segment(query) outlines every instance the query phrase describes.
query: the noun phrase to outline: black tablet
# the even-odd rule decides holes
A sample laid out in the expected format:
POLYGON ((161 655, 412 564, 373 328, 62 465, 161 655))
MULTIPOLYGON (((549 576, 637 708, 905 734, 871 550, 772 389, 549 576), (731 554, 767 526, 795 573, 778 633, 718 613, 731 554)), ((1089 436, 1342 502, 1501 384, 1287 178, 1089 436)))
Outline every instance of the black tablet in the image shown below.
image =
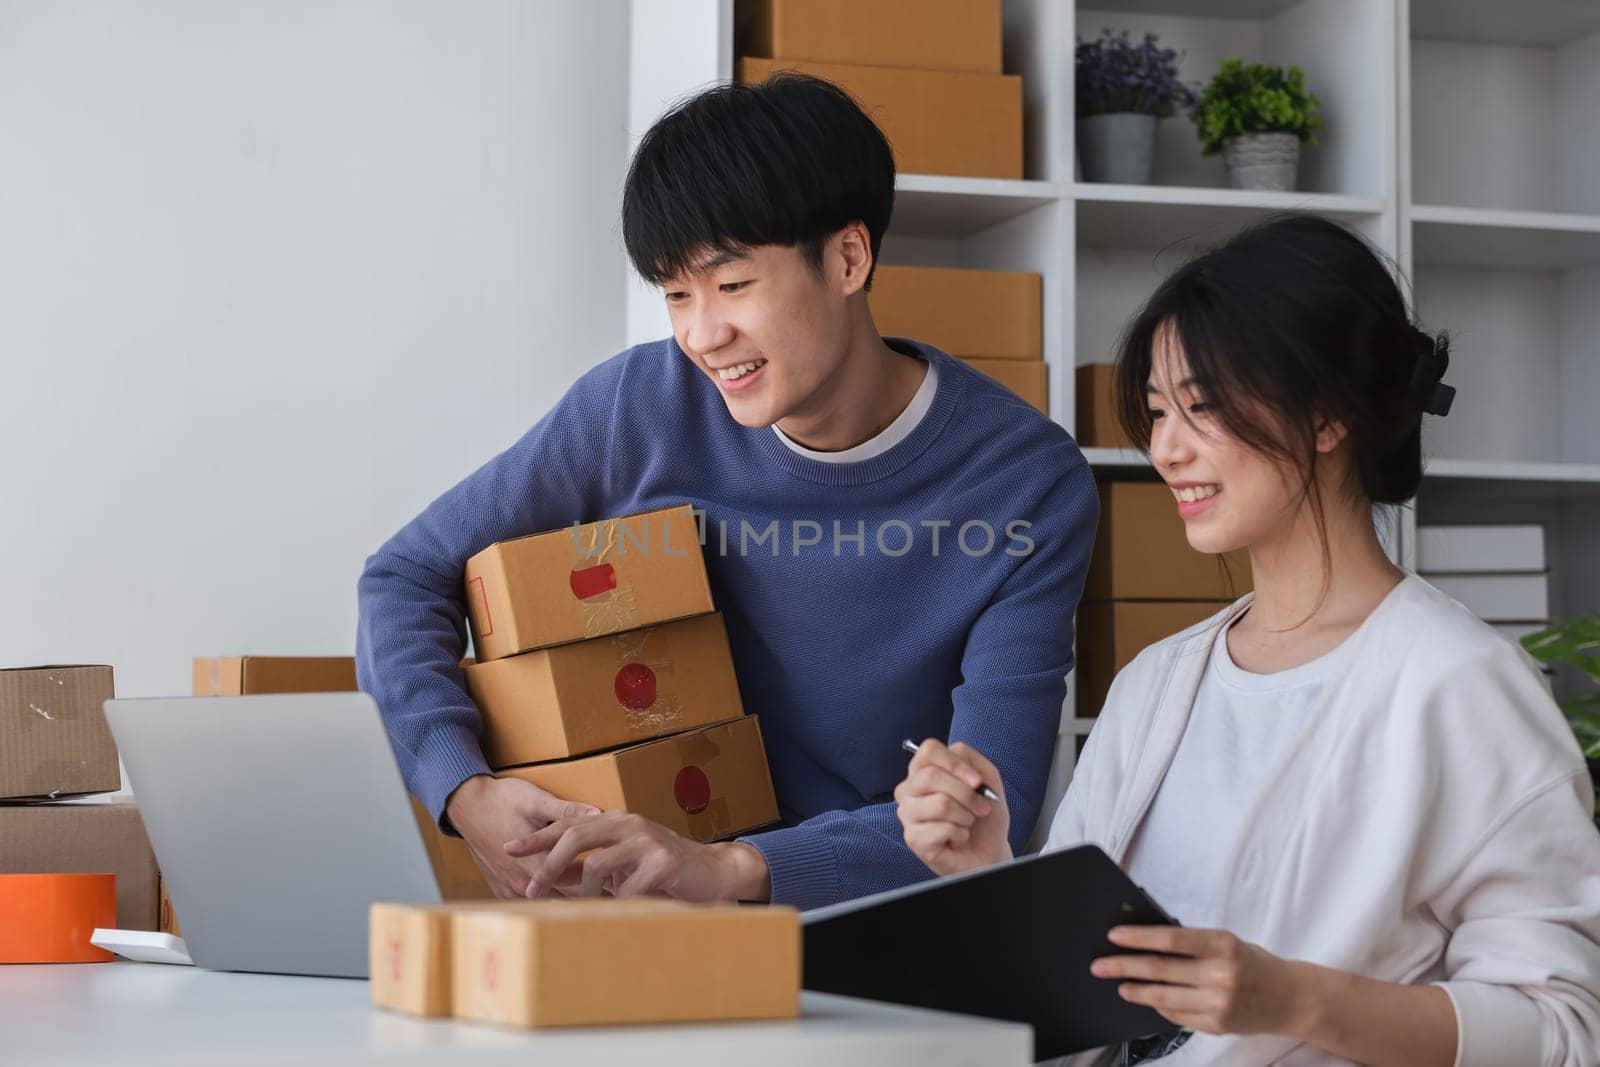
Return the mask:
POLYGON ((1089 970, 1093 959, 1123 952, 1106 939, 1111 927, 1128 924, 1177 924, 1097 846, 1086 845, 924 883, 804 913, 804 983, 805 989, 1031 1024, 1038 1060, 1178 1029, 1152 1009, 1122 1000, 1116 982, 1094 977, 1089 970))

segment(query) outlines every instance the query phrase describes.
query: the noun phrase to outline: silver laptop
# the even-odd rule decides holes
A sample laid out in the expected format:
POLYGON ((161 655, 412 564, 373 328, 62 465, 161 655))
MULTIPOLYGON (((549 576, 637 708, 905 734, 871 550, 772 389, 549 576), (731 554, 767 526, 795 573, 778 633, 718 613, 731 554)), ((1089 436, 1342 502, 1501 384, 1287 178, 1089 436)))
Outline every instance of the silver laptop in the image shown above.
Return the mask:
POLYGON ((367 976, 368 907, 378 900, 437 904, 441 896, 377 708, 364 692, 106 701, 106 712, 191 956, 199 966, 220 970, 358 977, 367 976))

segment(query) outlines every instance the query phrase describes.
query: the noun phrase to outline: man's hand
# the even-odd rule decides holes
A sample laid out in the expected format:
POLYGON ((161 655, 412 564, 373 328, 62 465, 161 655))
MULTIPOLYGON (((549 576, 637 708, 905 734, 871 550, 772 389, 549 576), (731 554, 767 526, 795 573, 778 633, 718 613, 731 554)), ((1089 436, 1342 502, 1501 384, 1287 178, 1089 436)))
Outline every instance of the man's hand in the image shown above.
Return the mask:
POLYGON ((562 818, 578 818, 598 814, 599 809, 586 804, 564 801, 527 781, 479 775, 462 782, 447 800, 446 811, 452 825, 468 844, 493 893, 502 898, 519 898, 538 864, 509 855, 503 845, 562 818))
POLYGON ((526 897, 540 897, 553 888, 567 895, 597 896, 604 892, 616 896, 658 895, 699 902, 740 900, 766 902, 770 897, 770 876, 764 859, 756 848, 740 842, 701 844, 635 814, 619 812, 557 820, 542 830, 505 844, 506 856, 534 864, 532 876, 525 884, 526 897))
POLYGON ((906 778, 895 788, 896 811, 907 847, 934 872, 943 876, 1007 861, 1013 856, 1008 840, 1009 818, 1003 783, 997 769, 981 753, 962 742, 947 746, 932 738, 924 740, 911 760, 906 778), (976 791, 985 784, 996 790, 999 802, 988 801, 976 791))

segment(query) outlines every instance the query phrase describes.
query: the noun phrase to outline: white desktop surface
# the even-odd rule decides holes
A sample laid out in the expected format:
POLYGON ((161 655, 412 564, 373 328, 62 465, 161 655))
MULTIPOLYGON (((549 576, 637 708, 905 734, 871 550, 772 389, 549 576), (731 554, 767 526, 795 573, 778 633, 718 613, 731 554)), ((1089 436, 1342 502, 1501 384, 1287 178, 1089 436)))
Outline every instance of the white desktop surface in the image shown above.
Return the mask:
POLYGON ((212 972, 190 967, 122 962, 102 964, 0 967, 0 1062, 17 1067, 69 1064, 122 1065, 282 1064, 291 1067, 372 1064, 506 1065, 510 1067, 605 1067, 612 1064, 651 1067, 779 1067, 814 1064, 829 1067, 1004 1067, 1031 1063, 1031 1032, 1026 1026, 819 994, 805 993, 800 1021, 525 1031, 446 1020, 423 1020, 374 1009, 365 981, 212 972))

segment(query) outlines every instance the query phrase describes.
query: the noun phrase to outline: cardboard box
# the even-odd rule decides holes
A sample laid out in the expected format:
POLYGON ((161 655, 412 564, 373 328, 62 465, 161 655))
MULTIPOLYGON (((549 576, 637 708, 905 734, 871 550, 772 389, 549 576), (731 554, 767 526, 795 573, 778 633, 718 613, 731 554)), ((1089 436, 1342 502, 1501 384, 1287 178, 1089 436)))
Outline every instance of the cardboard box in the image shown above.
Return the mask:
POLYGON ((113 670, 107 665, 0 669, 0 799, 50 799, 117 791, 121 784, 117 750, 103 711, 104 701, 114 696, 113 670))
POLYGON ((484 662, 523 652, 598 637, 714 611, 694 509, 686 505, 523 537, 493 545, 470 558, 465 565, 466 598, 472 625, 477 661, 484 662))
POLYGON ((1196 552, 1187 541, 1183 519, 1178 515, 1174 493, 1160 482, 1100 482, 1100 524, 1084 592, 1083 600, 1233 600, 1252 589, 1248 553, 1242 550, 1222 556, 1226 572, 1217 557, 1196 552))
POLYGON ((1511 622, 1541 622, 1549 618, 1548 576, 1543 574, 1481 575, 1446 575, 1422 574, 1423 578, 1485 621, 1494 623, 1511 622))
POLYGON ((849 93, 881 129, 892 147, 897 172, 1020 179, 1023 175, 1022 86, 1020 77, 992 74, 956 73, 742 57, 736 64, 739 83, 758 83, 780 70, 790 70, 831 81, 849 93))
POLYGON ((868 302, 880 334, 910 337, 960 357, 1036 361, 1042 359, 1042 276, 1031 273, 880 265, 875 272, 868 302))
POLYGON ((1000 0, 799 0, 739 0, 735 7, 735 39, 737 54, 785 60, 811 60, 850 64, 995 74, 1002 73, 1002 24, 1000 0))
POLYGON ((1226 601, 1097 601, 1082 603, 1077 616, 1076 696, 1078 717, 1092 717, 1099 714, 1115 675, 1147 647, 1212 616, 1228 605, 1226 601))
POLYGON ((1117 417, 1113 389, 1114 364, 1095 363, 1077 366, 1075 382, 1075 402, 1076 414, 1074 438, 1081 447, 1121 448, 1134 448, 1134 442, 1123 430, 1117 417))
POLYGON ((468 908, 452 911, 453 998, 456 1017, 521 1027, 547 1027, 796 1018, 799 1006, 801 934, 798 913, 788 908, 689 904, 668 900, 533 901, 516 908, 468 908))
POLYGON ((1418 526, 1417 568, 1419 572, 1436 574, 1495 573, 1544 573, 1546 561, 1543 527, 1538 525, 1484 525, 1480 526, 1418 526))
POLYGON ((754 715, 582 759, 503 769, 497 776, 522 778, 564 799, 592 804, 606 811, 625 811, 641 815, 683 835, 705 842, 723 838, 777 821, 778 812, 759 727, 754 715))
POLYGON ((470 848, 462 838, 445 835, 424 806, 416 797, 410 796, 410 803, 443 899, 450 902, 488 899, 493 897, 493 892, 473 857, 470 848))
POLYGON ((464 671, 469 691, 480 709, 485 724, 484 753, 491 767, 497 768, 588 754, 738 717, 744 714, 722 616, 713 614, 467 666, 464 671))
POLYGON ((193 696, 216 696, 279 693, 353 692, 357 687, 354 657, 301 657, 233 656, 198 658, 193 660, 193 696))
POLYGON ((1044 363, 996 359, 964 359, 966 363, 1010 390, 1042 413, 1049 414, 1048 366, 1044 363))
POLYGON ((161 932, 181 937, 182 930, 173 908, 167 884, 164 878, 158 874, 158 904, 157 929, 161 932))
POLYGON ((451 1014, 451 910, 447 907, 434 907, 374 902, 369 909, 369 977, 373 1005, 425 1017, 443 1017, 451 1014))
POLYGON ((136 805, 126 801, 0 806, 0 873, 108 873, 116 875, 117 927, 147 931, 157 929, 158 896, 156 863, 136 805))

